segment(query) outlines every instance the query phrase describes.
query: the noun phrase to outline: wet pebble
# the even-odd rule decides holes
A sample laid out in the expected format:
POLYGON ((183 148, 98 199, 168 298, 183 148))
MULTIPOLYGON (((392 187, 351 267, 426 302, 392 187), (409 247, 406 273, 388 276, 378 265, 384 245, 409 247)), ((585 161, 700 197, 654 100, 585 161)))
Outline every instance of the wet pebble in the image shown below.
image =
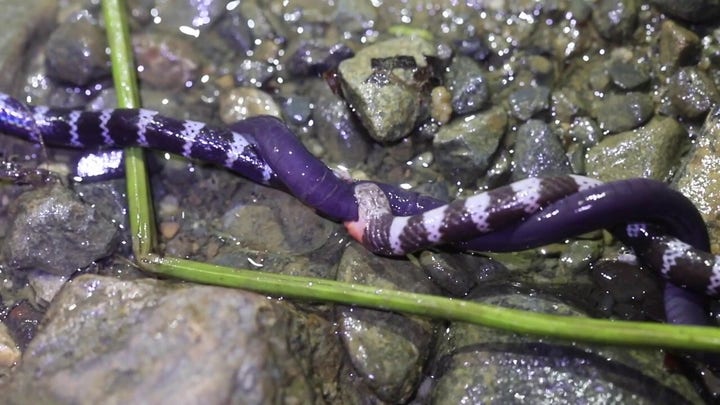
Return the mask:
POLYGON ((569 134, 572 138, 573 141, 578 143, 584 147, 590 147, 595 145, 602 139, 603 135, 599 126, 591 117, 576 117, 573 121, 569 130, 569 134))
POLYGON ((40 322, 43 318, 44 312, 34 306, 27 300, 23 299, 15 303, 9 310, 7 316, 3 322, 7 327, 13 339, 21 349, 24 349, 34 338, 40 322))
MULTIPOLYGON (((342 340, 353 365, 363 379, 382 400, 392 403, 402 403, 411 397, 414 388, 421 377, 423 368, 433 335, 433 322, 427 319, 388 312, 351 307, 340 307, 338 314, 342 340)), ((361 246, 352 243, 345 251, 338 267, 338 280, 346 283, 369 285, 379 289, 388 288, 423 293, 437 293, 436 289, 429 283, 420 269, 407 262, 399 261, 390 263, 368 252, 361 246)))
POLYGON ((609 40, 616 41, 620 41, 629 39, 636 28, 640 3, 636 0, 602 0, 594 7, 592 15, 592 20, 600 35, 609 40))
POLYGON ((445 75, 445 85, 452 94, 452 108, 455 113, 459 115, 467 114, 479 111, 487 101, 489 97, 489 91, 483 71, 473 59, 463 56, 455 56, 445 75))
POLYGON ((510 113, 516 118, 522 121, 526 121, 540 112, 547 110, 549 108, 550 92, 550 88, 543 86, 535 87, 523 87, 511 93, 508 97, 508 101, 510 109, 510 113))
POLYGON ((484 256, 450 254, 439 252, 423 251, 419 257, 420 265, 433 282, 451 294, 459 297, 467 295, 476 284, 484 285, 504 279, 509 275, 508 269, 499 262, 484 256))
POLYGON ((35 301, 39 303, 44 304, 51 302, 55 296, 67 281, 69 277, 67 276, 60 276, 47 273, 43 271, 32 271, 27 273, 27 278, 29 286, 31 287, 35 294, 35 301))
POLYGON ((513 179, 518 180, 530 177, 537 177, 570 174, 570 167, 560 140, 551 127, 541 120, 529 120, 518 128, 516 135, 515 146, 513 179))
POLYGON ((469 185, 474 184, 478 177, 487 170, 507 126, 507 114, 503 108, 497 106, 487 111, 463 117, 457 117, 447 124, 441 127, 433 141, 433 152, 437 168, 448 178, 469 185))
POLYGON ((156 0, 153 13, 157 27, 170 32, 181 30, 185 30, 185 34, 198 36, 188 29, 203 29, 212 25, 225 11, 226 1, 222 0, 156 0))
POLYGON ((233 69, 235 83, 240 86, 261 88, 277 74, 275 65, 266 61, 260 61, 253 59, 245 59, 235 65, 233 69))
POLYGON ((60 25, 49 38, 46 47, 46 59, 47 75, 58 80, 81 86, 86 85, 96 80, 110 75, 110 60, 105 51, 107 47, 104 31, 90 17, 81 14, 60 25))
POLYGON ((427 67, 426 56, 434 56, 436 52, 435 47, 430 43, 417 37, 402 37, 384 41, 365 47, 353 57, 340 63, 338 70, 341 76, 343 93, 372 138, 381 142, 392 142, 406 137, 425 117, 423 105, 427 103, 429 95, 420 92, 422 83, 417 82, 414 74, 417 68, 427 67), (381 62, 388 66, 373 66, 373 60, 381 62))
POLYGON ((303 41, 291 55, 287 63, 287 68, 290 73, 297 76, 315 76, 320 75, 329 70, 337 68, 340 62, 353 56, 354 54, 350 48, 341 43, 328 46, 314 41, 303 41))
POLYGON ((668 19, 662 22, 659 38, 659 59, 662 64, 674 67, 691 65, 695 64, 699 60, 701 47, 700 40, 697 34, 681 25, 678 22, 668 19))
POLYGON ((591 276, 597 292, 598 309, 610 316, 617 316, 627 320, 645 320, 649 319, 658 320, 664 319, 663 296, 662 284, 655 275, 648 271, 642 271, 637 265, 615 260, 602 260, 592 265, 591 276))
POLYGON ((621 61, 614 61, 610 66, 608 70, 609 75, 614 84, 621 89, 626 90, 632 90, 647 84, 650 80, 650 75, 645 69, 643 65, 621 61))
POLYGON ((657 116, 645 125, 635 130, 608 136, 596 145, 588 149, 586 165, 588 175, 604 181, 618 180, 633 177, 652 178, 658 180, 667 180, 677 167, 682 153, 686 146, 687 138, 686 131, 674 118, 657 116))
POLYGON ((623 94, 609 94, 603 99, 595 101, 594 113, 602 129, 612 133, 626 131, 637 127, 643 124, 649 120, 653 113, 654 105, 651 97, 645 93, 635 92, 631 92, 623 94))
POLYGON ((190 85, 196 80, 200 69, 199 62, 201 58, 192 43, 181 38, 164 34, 158 34, 147 33, 132 37, 133 50, 138 68, 138 76, 142 82, 156 89, 169 91, 178 90, 190 85))
POLYGON ((290 125, 302 126, 308 124, 308 123, 312 116, 314 108, 313 98, 301 95, 293 95, 282 99, 279 105, 281 109, 283 118, 290 125))
POLYGON ((560 256, 560 263, 563 269, 567 272, 568 276, 579 274, 585 274, 592 263, 599 259, 603 251, 603 245, 602 240, 575 240, 570 242, 560 256))
POLYGON ((691 119, 700 117, 708 112, 710 108, 720 102, 720 96, 716 87, 711 78, 701 71, 694 67, 683 67, 670 78, 670 82, 668 86, 668 96, 673 106, 678 112, 680 116, 691 119))
POLYGON ((313 92, 316 96, 315 101, 316 107, 313 114, 313 119, 316 130, 316 137, 324 149, 323 158, 331 163, 342 164, 348 167, 355 167, 366 160, 371 149, 370 141, 355 117, 348 107, 346 102, 331 92, 329 88, 323 83, 316 83, 313 87, 313 92))
POLYGON ((89 265, 94 261, 110 254, 114 249, 119 236, 118 228, 92 205, 87 204, 66 188, 58 184, 54 184, 27 191, 17 198, 13 206, 12 221, 2 250, 8 263, 15 270, 38 269, 57 275, 68 275, 89 265))
POLYGON ((280 108, 271 96, 263 91, 253 87, 238 87, 230 90, 222 94, 219 101, 219 113, 221 118, 224 123, 229 124, 254 116, 261 115, 271 115, 280 118, 282 116, 280 108))

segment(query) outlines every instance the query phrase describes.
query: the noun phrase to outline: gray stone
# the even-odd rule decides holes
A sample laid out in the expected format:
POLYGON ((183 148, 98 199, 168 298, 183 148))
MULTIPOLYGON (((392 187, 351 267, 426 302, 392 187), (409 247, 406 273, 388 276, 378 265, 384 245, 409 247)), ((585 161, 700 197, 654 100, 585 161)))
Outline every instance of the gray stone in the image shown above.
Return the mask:
POLYGON ((558 137, 545 122, 538 120, 529 120, 518 128, 516 136, 515 145, 513 180, 518 180, 530 177, 552 176, 570 173, 570 167, 566 157, 564 149, 558 137))
POLYGON ((507 126, 507 113, 500 107, 496 107, 487 111, 463 117, 457 117, 447 124, 441 127, 433 142, 433 152, 438 169, 448 178, 468 185, 473 184, 488 168, 507 126))
POLYGON ((696 64, 700 56, 701 44, 698 35, 675 22, 672 20, 668 19, 662 22, 659 38, 659 59, 662 65, 668 65, 673 67, 691 65, 696 64))
POLYGON ((489 91, 483 71, 473 59, 463 56, 456 56, 453 60, 446 74, 445 82, 452 95, 452 107, 454 112, 459 115, 463 115, 479 111, 487 101, 489 97, 489 91))
POLYGON ((528 120, 536 114, 549 108, 549 104, 550 88, 543 86, 536 87, 524 87, 515 91, 508 96, 508 101, 511 115, 522 121, 528 120))
POLYGON ((597 123, 591 117, 576 117, 573 121, 570 128, 569 133, 573 141, 578 143, 585 147, 591 147, 598 143, 602 138, 602 132, 597 123))
POLYGON ((677 167, 683 148, 687 141, 686 130, 673 118, 657 116, 645 125, 633 131, 629 131, 606 137, 599 143, 588 150, 586 166, 588 175, 604 181, 610 181, 636 177, 652 178, 659 180, 668 180, 671 175, 677 167))
POLYGON ((622 94, 608 94, 604 99, 595 101, 594 111, 601 128, 611 133, 626 131, 637 127, 643 124, 649 120, 653 113, 654 105, 651 97, 645 93, 633 92, 622 94))
POLYGON ((610 77, 615 85, 624 90, 632 90, 642 86, 648 83, 650 79, 650 75, 646 70, 643 65, 618 61, 614 61, 610 66, 608 72, 610 77))
POLYGON ((31 190, 18 197, 13 207, 12 220, 3 248, 3 254, 11 267, 18 270, 30 270, 39 269, 57 275, 69 275, 80 269, 88 266, 94 261, 109 255, 115 247, 119 234, 118 227, 100 213, 94 206, 84 203, 71 191, 59 184, 53 184, 31 190))

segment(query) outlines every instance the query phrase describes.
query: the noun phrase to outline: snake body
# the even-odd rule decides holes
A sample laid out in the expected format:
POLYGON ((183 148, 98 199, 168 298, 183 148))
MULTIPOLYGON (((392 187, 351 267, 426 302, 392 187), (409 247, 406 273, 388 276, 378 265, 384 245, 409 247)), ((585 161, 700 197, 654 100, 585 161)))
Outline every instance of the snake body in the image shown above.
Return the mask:
POLYGON ((45 145, 87 149, 137 146, 161 150, 225 167, 255 182, 285 190, 322 215, 345 223, 352 235, 373 252, 388 255, 400 255, 438 244, 453 244, 461 248, 485 251, 511 251, 539 246, 599 228, 607 228, 635 250, 641 262, 659 270, 660 274, 672 281, 666 290, 666 310, 669 320, 680 323, 705 323, 701 299, 677 285, 711 296, 717 296, 720 289, 720 258, 710 255, 708 237, 703 219, 689 200, 663 183, 645 179, 634 179, 605 183, 579 176, 565 176, 543 179, 528 179, 463 200, 449 203, 383 183, 349 181, 341 178, 307 150, 296 136, 277 118, 266 116, 253 117, 221 128, 195 121, 174 119, 146 109, 109 109, 96 112, 29 106, 5 94, 0 94, 0 132, 45 145))

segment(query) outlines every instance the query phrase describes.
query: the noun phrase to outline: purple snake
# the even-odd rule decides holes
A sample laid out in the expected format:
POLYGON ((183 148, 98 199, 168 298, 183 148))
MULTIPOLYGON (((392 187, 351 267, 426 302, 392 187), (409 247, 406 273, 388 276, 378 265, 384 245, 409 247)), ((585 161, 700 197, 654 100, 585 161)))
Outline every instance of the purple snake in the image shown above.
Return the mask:
POLYGON ((145 109, 110 109, 95 112, 28 106, 5 94, 0 94, 0 132, 45 145, 78 148, 118 148, 137 146, 160 150, 223 166, 253 181, 288 192, 325 217, 344 222, 352 235, 366 247, 379 254, 400 255, 438 244, 452 244, 463 249, 483 251, 511 251, 536 247, 600 228, 607 228, 620 240, 633 248, 641 263, 656 269, 668 280, 665 296, 666 312, 670 323, 707 324, 702 295, 716 297, 720 286, 720 259, 710 254, 708 236, 703 219, 689 200, 663 183, 646 179, 634 179, 605 183, 578 176, 564 176, 541 179, 529 179, 448 204, 437 199, 378 182, 355 182, 342 179, 306 149, 295 135, 278 119, 267 116, 254 117, 221 128, 194 121, 173 119, 145 109))

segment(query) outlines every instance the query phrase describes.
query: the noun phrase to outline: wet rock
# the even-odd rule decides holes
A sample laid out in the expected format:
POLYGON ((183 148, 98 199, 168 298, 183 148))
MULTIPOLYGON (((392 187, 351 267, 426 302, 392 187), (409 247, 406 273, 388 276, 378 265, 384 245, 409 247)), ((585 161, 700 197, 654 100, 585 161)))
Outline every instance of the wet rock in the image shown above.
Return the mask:
POLYGON ((416 37, 402 37, 381 42, 364 48, 353 57, 340 63, 339 70, 343 92, 345 96, 371 137, 381 142, 391 142, 404 138, 421 121, 428 116, 423 107, 430 95, 421 93, 422 83, 416 81, 414 74, 418 69, 428 68, 425 56, 433 56, 437 53, 431 43, 416 37))
POLYGON ((457 117, 449 123, 440 128, 433 142, 433 152, 438 169, 449 179, 453 179, 469 185, 474 183, 480 175, 487 170, 507 126, 507 115, 504 109, 500 107, 496 107, 487 111, 463 117, 457 117))
POLYGON ((253 87, 262 88, 267 82, 273 78, 276 73, 276 66, 266 61, 260 61, 252 59, 243 59, 234 69, 234 78, 237 85, 245 87, 253 87))
MULTIPOLYGON (((187 27, 197 29, 204 29, 210 26, 223 14, 227 2, 222 0, 158 0, 155 2, 154 13, 158 27, 167 31, 175 32, 182 27, 187 27)), ((193 35, 188 30, 185 34, 193 35)))
POLYGON ((599 259, 603 251, 603 246, 602 241, 594 240, 574 240, 568 244, 566 249, 561 254, 560 259, 560 263, 563 269, 567 272, 569 276, 586 273, 591 264, 599 259))
POLYGON ((566 157, 564 149, 558 137, 545 122, 538 120, 529 120, 518 128, 516 138, 514 160, 515 166, 512 177, 514 181, 530 177, 552 176, 570 173, 570 167, 566 157))
POLYGON ((672 76, 668 85, 668 96, 673 106, 678 112, 680 116, 691 119, 700 117, 705 114, 715 105, 720 101, 720 96, 711 78, 701 71, 694 67, 684 67, 672 76))
POLYGON ((672 20, 668 19, 663 21, 661 28, 659 39, 659 59, 662 64, 674 67, 692 65, 696 64, 699 59, 701 47, 698 35, 680 25, 672 20))
POLYGON ((610 66, 608 70, 609 75, 614 84, 621 89, 626 90, 632 90, 647 84, 650 79, 649 73, 645 70, 644 65, 640 65, 633 63, 629 63, 622 61, 614 61, 610 66))
POLYGON ((187 87, 196 80, 199 71, 200 56, 191 43, 181 38, 164 34, 154 34, 149 33, 134 36, 132 40, 134 53, 138 67, 138 76, 142 82, 156 89, 172 91, 187 87))
MULTIPOLYGON (((413 390, 420 378, 433 335, 433 323, 427 319, 387 312, 350 307, 341 307, 338 312, 341 336, 351 361, 358 373, 380 398, 391 403, 403 403, 413 394, 413 390)), ((421 271, 408 262, 392 261, 372 255, 359 245, 353 244, 346 249, 338 267, 338 280, 350 283, 369 285, 379 288, 399 289, 423 293, 437 293, 436 289, 427 281, 421 271)))
POLYGON ((588 111, 587 102, 576 90, 566 87, 552 92, 551 98, 552 104, 552 114, 561 122, 571 122, 575 116, 587 114, 588 111))
POLYGON ((270 95, 261 90, 251 87, 239 87, 223 93, 220 98, 219 114, 224 123, 229 124, 254 116, 261 115, 271 115, 280 118, 281 114, 280 108, 270 95))
POLYGON ((720 16, 720 1, 716 0, 688 0, 680 2, 669 0, 652 0, 649 2, 664 13, 692 22, 703 22, 712 20, 720 16))
POLYGON ((452 94, 452 107, 454 112, 459 115, 469 114, 480 110, 487 101, 489 97, 489 90, 484 77, 484 73, 475 61, 468 57, 462 56, 458 56, 454 58, 445 75, 445 84, 452 94))
POLYGON ((298 76, 315 76, 320 75, 329 70, 337 68, 340 62, 353 56, 354 54, 350 48, 343 44, 336 44, 330 46, 311 41, 303 41, 292 54, 287 63, 288 71, 292 74, 298 76))
POLYGON ((54 0, 41 0, 33 4, 33 8, 28 6, 27 0, 9 0, 3 2, 3 8, 0 14, 0 25, 2 29, 0 33, 0 87, 7 91, 14 88, 17 83, 18 73, 27 61, 23 56, 33 41, 42 41, 56 25, 55 20, 58 9, 58 2, 54 0))
POLYGON ((110 76, 110 62, 109 57, 106 53, 107 44, 104 31, 89 16, 81 15, 60 25, 52 34, 48 40, 45 53, 47 71, 47 75, 58 80, 81 86, 86 85, 101 78, 110 76))
POLYGON ((639 3, 635 0, 601 0, 594 9, 592 15, 592 20, 599 33, 606 39, 616 41, 626 40, 630 38, 636 27, 639 9, 639 3))
POLYGON ((116 225, 101 215, 96 208, 81 201, 68 189, 58 184, 54 184, 28 191, 17 198, 13 207, 13 218, 3 248, 3 252, 11 268, 19 270, 30 269, 39 269, 57 275, 68 275, 89 265, 94 261, 107 256, 113 251, 119 235, 116 225))
POLYGON ((31 287, 35 294, 36 301, 43 304, 51 302, 54 297, 60 290, 68 279, 68 276, 60 276, 47 273, 43 271, 32 271, 27 273, 27 278, 29 286, 31 287))
MULTIPOLYGON (((253 203, 237 205, 222 216, 222 230, 232 235, 241 247, 261 251, 305 253, 310 252, 321 247, 335 228, 335 224, 317 215, 309 208, 287 194, 276 190, 263 190, 263 194, 256 194, 253 203)), ((245 193, 253 191, 242 189, 245 193)))
POLYGON ((591 117, 576 117, 573 121, 570 128, 569 133, 575 143, 576 142, 585 147, 590 147, 595 145, 601 140, 603 135, 601 130, 597 123, 591 117))
POLYGON ((454 47, 459 54, 466 56, 478 62, 486 60, 490 56, 491 52, 490 46, 487 43, 486 39, 482 36, 477 35, 471 37, 455 41, 454 47))
POLYGON ((643 271, 636 265, 614 260, 601 260, 591 266, 591 275, 597 295, 598 308, 608 316, 618 316, 625 320, 665 320, 662 284, 655 273, 648 269, 643 271))
POLYGON ((602 129, 606 130, 611 133, 626 131, 637 127, 643 124, 649 120, 653 113, 654 105, 651 97, 645 93, 633 92, 622 94, 608 94, 603 100, 596 100, 594 108, 594 113, 602 129))
POLYGON ((255 36, 247 18, 241 13, 239 6, 225 12, 218 22, 217 27, 217 31, 220 36, 228 45, 228 46, 239 54, 243 54, 253 49, 254 45, 255 36))
POLYGON ((440 252, 423 251, 420 255, 419 260, 421 266, 434 283, 455 296, 465 296, 477 284, 487 285, 489 283, 504 279, 509 275, 509 271, 499 262, 489 258, 481 256, 454 254, 447 254, 440 252))
POLYGON ((316 137, 324 149, 323 158, 330 162, 344 165, 348 167, 355 167, 366 160, 371 149, 370 139, 365 136, 363 130, 344 101, 332 93, 324 84, 313 86, 313 94, 317 95, 315 112, 313 117, 316 128, 316 137))
POLYGON ((331 324, 317 316, 300 314, 288 306, 257 294, 224 288, 164 282, 150 279, 126 281, 92 275, 85 275, 77 278, 62 291, 48 312, 44 327, 25 351, 23 360, 3 390, 3 401, 10 404, 34 402, 53 403, 131 402, 234 403, 315 403, 320 395, 343 402, 342 390, 353 391, 351 387, 341 386, 337 379, 343 363, 340 349, 331 324))
POLYGON ((715 253, 720 252, 720 212, 718 208, 720 204, 720 157, 717 152, 720 147, 720 108, 716 105, 708 115, 698 138, 697 143, 691 153, 687 163, 679 175, 677 182, 677 189, 690 199, 702 214, 708 227, 711 240, 711 250, 715 253))
MULTIPOLYGON (((520 398, 530 403, 607 403, 663 403, 702 403, 689 381, 679 374, 668 374, 663 367, 663 353, 658 350, 639 350, 599 347, 544 339, 539 342, 536 338, 515 335, 473 325, 454 322, 440 336, 437 354, 432 363, 427 381, 429 397, 419 399, 432 403, 515 403, 520 398)), ((580 315, 579 311, 563 303, 540 295, 529 297, 523 294, 498 295, 482 299, 483 303, 538 312, 566 315, 580 315)))
POLYGON ((588 175, 604 181, 609 181, 635 177, 653 178, 659 180, 667 180, 675 170, 687 141, 686 131, 677 121, 671 118, 658 116, 638 129, 606 137, 595 146, 588 149, 586 166, 588 175))
POLYGON ((544 86, 536 87, 523 87, 512 93, 508 96, 508 101, 510 108, 510 112, 513 116, 522 121, 526 121, 538 113, 549 108, 549 103, 550 89, 544 86))
POLYGON ((301 126, 307 125, 312 116, 314 108, 313 100, 309 97, 300 95, 295 95, 283 98, 280 104, 283 119, 290 125, 301 126))

